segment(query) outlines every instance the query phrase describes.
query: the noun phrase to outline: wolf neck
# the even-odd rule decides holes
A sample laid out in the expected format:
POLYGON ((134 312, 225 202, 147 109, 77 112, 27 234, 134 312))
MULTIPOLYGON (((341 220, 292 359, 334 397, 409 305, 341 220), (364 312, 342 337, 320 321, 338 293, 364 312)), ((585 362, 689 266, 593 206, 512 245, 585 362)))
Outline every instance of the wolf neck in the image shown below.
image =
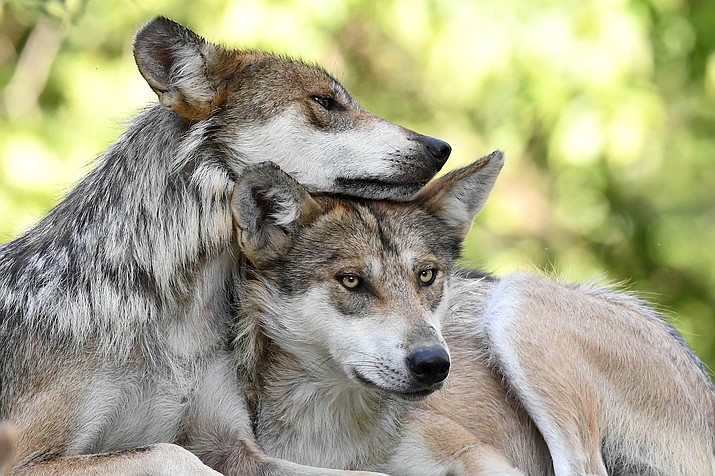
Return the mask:
MULTIPOLYGON (((19 316, 39 331, 57 333, 70 338, 78 348, 89 342, 115 355, 128 355, 133 349, 115 347, 118 342, 140 344, 140 339, 158 326, 151 322, 165 320, 176 325, 196 325, 202 321, 194 318, 200 313, 225 311, 221 294, 228 284, 232 230, 229 206, 231 187, 230 173, 219 159, 204 160, 199 150, 187 154, 182 164, 175 164, 178 152, 198 148, 200 131, 193 131, 175 115, 156 106, 140 116, 117 144, 105 153, 97 167, 46 217, 28 234, 0 248, 0 268, 6 276, 0 279, 0 292, 19 291, 15 309, 4 311, 19 316)), ((196 327, 196 334, 207 337, 215 331, 196 327)), ((161 340, 171 341, 171 332, 161 340)), ((176 336, 187 335, 176 328, 176 336)))
POLYGON ((330 361, 317 365, 303 364, 294 356, 269 341, 264 347, 265 355, 271 357, 258 360, 267 363, 258 370, 256 421, 256 433, 259 442, 268 454, 308 465, 347 469, 380 470, 380 462, 386 462, 399 434, 404 405, 391 398, 372 390, 347 381, 341 370, 331 367, 330 361))

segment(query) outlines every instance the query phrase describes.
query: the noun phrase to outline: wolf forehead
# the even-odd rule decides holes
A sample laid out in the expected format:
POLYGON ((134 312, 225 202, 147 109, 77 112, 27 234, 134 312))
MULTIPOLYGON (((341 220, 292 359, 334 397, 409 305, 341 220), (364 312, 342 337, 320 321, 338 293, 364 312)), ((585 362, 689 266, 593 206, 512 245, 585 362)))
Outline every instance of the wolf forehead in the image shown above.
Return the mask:
POLYGON ((224 53, 233 59, 225 63, 226 70, 222 74, 226 79, 230 92, 241 93, 249 90, 251 94, 238 94, 244 99, 274 107, 283 108, 299 100, 324 97, 341 99, 357 106, 350 94, 335 78, 317 64, 311 64, 298 59, 257 51, 234 50, 224 53))
POLYGON ((331 196, 317 196, 317 200, 325 212, 310 225, 302 228, 294 239, 294 245, 287 258, 291 261, 295 256, 310 257, 311 264, 329 269, 336 265, 340 266, 353 264, 357 266, 368 259, 386 264, 407 266, 411 264, 415 266, 433 264, 448 268, 461 251, 461 238, 458 233, 422 207, 420 201, 402 202, 375 201, 331 196))

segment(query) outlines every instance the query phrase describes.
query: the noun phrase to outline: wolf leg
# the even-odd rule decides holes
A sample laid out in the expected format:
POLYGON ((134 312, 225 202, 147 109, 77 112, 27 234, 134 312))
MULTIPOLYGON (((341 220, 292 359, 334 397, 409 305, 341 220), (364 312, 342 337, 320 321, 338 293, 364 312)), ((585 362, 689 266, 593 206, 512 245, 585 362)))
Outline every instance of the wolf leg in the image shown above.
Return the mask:
POLYGON ((601 452, 601 439, 599 423, 597 391, 589 380, 589 364, 577 348, 576 335, 572 335, 566 322, 572 317, 571 310, 558 307, 570 304, 569 295, 560 296, 558 292, 567 292, 542 278, 525 274, 515 274, 503 278, 494 293, 485 311, 484 331, 497 366, 504 375, 508 385, 521 402, 547 442, 554 466, 556 476, 592 475, 607 476, 601 452))

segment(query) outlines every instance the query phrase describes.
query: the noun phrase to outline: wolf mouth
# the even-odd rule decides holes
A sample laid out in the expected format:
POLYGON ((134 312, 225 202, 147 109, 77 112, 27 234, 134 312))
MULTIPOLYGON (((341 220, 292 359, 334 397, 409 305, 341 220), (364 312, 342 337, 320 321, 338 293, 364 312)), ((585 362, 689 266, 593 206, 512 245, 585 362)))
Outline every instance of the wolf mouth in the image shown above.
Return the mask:
POLYGON ((375 178, 352 178, 338 177, 335 181, 336 191, 342 194, 377 199, 388 199, 404 201, 414 198, 414 195, 427 183, 428 179, 412 182, 393 182, 386 180, 375 178))
POLYGON ((412 391, 406 391, 395 389, 390 389, 378 384, 361 374, 353 368, 352 373, 356 380, 367 387, 375 389, 398 397, 404 400, 411 401, 422 401, 434 392, 442 387, 442 382, 441 382, 430 387, 412 391))

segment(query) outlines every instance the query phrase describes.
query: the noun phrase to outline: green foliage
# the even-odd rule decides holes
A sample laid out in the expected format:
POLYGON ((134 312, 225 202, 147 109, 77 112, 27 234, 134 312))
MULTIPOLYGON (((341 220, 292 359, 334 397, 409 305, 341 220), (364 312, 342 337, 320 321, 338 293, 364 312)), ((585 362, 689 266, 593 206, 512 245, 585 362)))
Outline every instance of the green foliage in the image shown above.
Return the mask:
POLYGON ((269 49, 319 62, 341 79, 368 109, 414 129, 449 141, 455 150, 448 166, 460 166, 497 148, 505 150, 508 162, 490 201, 468 238, 465 263, 501 274, 520 269, 546 269, 572 280, 625 281, 665 310, 705 362, 715 366, 715 254, 709 249, 715 241, 715 52, 715 3, 674 0, 582 0, 523 2, 514 1, 364 0, 265 0, 182 2, 169 1, 112 3, 95 0, 8 1, 0 4, 0 217, 0 241, 9 240, 38 220, 91 166, 91 161, 123 131, 122 122, 155 98, 136 71, 131 55, 132 34, 153 15, 164 14, 186 24, 211 40, 237 47, 269 49))

